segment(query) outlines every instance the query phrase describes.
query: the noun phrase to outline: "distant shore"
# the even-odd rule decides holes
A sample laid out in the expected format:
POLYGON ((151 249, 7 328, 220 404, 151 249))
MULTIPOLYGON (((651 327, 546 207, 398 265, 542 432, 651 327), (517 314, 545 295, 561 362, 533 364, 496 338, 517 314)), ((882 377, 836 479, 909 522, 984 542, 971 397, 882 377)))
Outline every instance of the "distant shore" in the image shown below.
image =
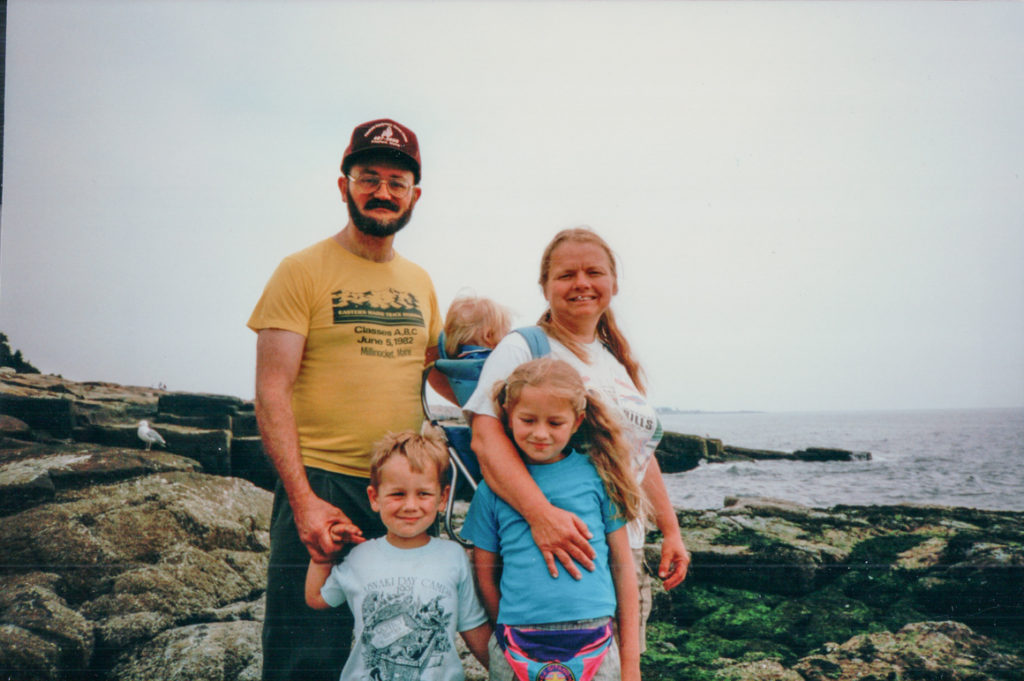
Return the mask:
POLYGON ((685 410, 668 407, 657 407, 656 412, 661 415, 682 415, 705 414, 748 414, 767 413, 759 410, 695 410, 697 409, 685 410))

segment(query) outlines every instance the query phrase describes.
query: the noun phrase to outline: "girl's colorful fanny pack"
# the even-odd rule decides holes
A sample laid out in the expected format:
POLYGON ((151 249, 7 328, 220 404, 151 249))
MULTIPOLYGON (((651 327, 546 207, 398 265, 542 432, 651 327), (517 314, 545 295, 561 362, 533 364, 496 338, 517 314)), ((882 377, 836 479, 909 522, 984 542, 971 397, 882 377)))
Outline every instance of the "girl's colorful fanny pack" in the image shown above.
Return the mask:
POLYGON ((513 627, 498 623, 495 632, 496 640, 519 681, 589 681, 600 667, 614 639, 610 618, 605 624, 594 628, 572 629, 548 629, 532 627, 513 627))

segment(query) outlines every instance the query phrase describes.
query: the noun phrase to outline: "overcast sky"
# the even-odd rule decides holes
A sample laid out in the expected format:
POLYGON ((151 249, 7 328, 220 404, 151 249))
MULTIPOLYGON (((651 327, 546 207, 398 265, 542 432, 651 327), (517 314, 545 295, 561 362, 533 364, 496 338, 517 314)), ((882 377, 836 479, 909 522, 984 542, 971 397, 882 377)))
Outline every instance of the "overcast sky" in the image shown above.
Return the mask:
POLYGON ((1024 395, 1024 2, 287 2, 8 1, 3 207, 0 249, 0 330, 40 370, 69 377, 252 397, 255 336, 244 324, 279 259, 341 229, 347 217, 336 187, 340 156, 356 123, 391 116, 418 133, 423 155, 423 197, 396 248, 432 273, 442 307, 464 289, 497 298, 531 324, 544 306, 536 281, 541 251, 557 229, 585 224, 603 234, 620 256, 620 293, 613 304, 646 369, 655 403, 687 409, 813 410, 1021 406, 1024 395))

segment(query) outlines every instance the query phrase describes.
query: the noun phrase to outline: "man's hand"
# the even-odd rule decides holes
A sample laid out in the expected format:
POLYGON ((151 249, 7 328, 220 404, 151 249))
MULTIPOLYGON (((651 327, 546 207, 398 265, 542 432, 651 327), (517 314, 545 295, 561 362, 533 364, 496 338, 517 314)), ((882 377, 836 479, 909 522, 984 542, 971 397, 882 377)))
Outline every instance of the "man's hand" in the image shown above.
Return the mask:
POLYGON ((589 542, 592 535, 584 522, 571 512, 549 505, 548 509, 532 518, 531 531, 534 540, 541 551, 552 578, 558 578, 557 560, 573 578, 579 580, 582 576, 577 563, 592 572, 595 568, 593 559, 597 554, 589 542))
POLYGON ((344 543, 360 543, 365 540, 361 532, 341 510, 320 498, 314 497, 301 505, 293 504, 296 525, 300 539, 306 546, 312 560, 319 563, 330 562, 343 547, 344 543))
POLYGON ((685 579, 690 561, 690 555, 678 533, 674 536, 668 536, 663 539, 661 551, 661 559, 657 575, 663 580, 663 585, 666 590, 670 590, 681 583, 685 579))

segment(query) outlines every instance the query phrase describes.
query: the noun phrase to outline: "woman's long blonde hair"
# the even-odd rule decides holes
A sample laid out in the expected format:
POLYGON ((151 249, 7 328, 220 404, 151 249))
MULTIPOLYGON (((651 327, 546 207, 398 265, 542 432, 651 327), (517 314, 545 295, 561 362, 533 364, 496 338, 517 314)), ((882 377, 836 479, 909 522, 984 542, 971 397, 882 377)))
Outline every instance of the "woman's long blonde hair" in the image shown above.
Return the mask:
MULTIPOLYGON (((646 395, 642 368, 633 355, 630 345, 617 325, 610 306, 602 314, 597 326, 597 337, 624 367, 637 390, 646 395)), ((607 242, 589 228, 579 227, 560 231, 547 246, 542 256, 539 281, 540 286, 545 290, 550 274, 551 260, 554 251, 562 244, 568 242, 592 244, 604 250, 609 260, 611 274, 617 283, 617 266, 614 254, 607 242)), ((566 333, 552 318, 551 310, 548 306, 538 321, 538 325, 550 336, 559 341, 584 362, 590 362, 586 350, 566 333)))
POLYGON ((509 431, 509 415, 519 400, 524 387, 540 388, 568 401, 575 415, 583 415, 583 422, 569 443, 591 459, 610 497, 628 521, 645 516, 647 507, 646 501, 633 469, 632 450, 617 415, 592 391, 587 391, 579 373, 568 363, 547 356, 519 365, 507 379, 494 385, 493 398, 498 416, 509 431))

